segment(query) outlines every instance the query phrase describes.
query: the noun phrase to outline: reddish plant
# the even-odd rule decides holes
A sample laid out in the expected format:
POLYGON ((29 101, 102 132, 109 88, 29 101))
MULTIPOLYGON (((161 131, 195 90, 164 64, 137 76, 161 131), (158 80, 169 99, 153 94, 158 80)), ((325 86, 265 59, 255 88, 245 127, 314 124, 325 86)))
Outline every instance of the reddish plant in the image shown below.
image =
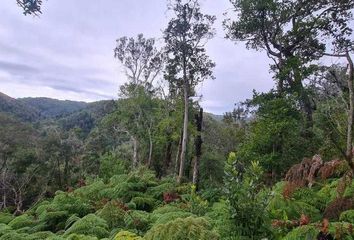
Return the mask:
POLYGON ((328 179, 328 178, 333 176, 336 172, 336 170, 344 164, 346 163, 346 161, 342 161, 337 159, 330 161, 323 164, 319 171, 319 175, 323 180, 328 179))
POLYGON ((284 199, 290 199, 299 186, 295 183, 291 182, 286 182, 285 186, 284 186, 282 194, 284 199))
POLYGON ((291 167, 287 173, 285 177, 285 180, 293 183, 299 186, 305 186, 307 185, 311 187, 313 184, 317 173, 323 164, 323 162, 320 156, 319 155, 315 155, 312 159, 306 158, 304 158, 302 162, 291 167))
POLYGON ((169 203, 173 202, 177 200, 180 200, 181 198, 177 193, 173 192, 166 192, 168 193, 163 193, 163 198, 165 203, 169 203))
POLYGON ((300 226, 307 225, 310 223, 310 219, 307 215, 303 214, 302 213, 300 219, 299 224, 300 226))
POLYGON ((353 208, 354 207, 353 200, 351 197, 345 197, 343 198, 338 198, 328 205, 325 210, 323 214, 325 218, 329 219, 338 220, 341 213, 347 210, 349 210, 353 208))

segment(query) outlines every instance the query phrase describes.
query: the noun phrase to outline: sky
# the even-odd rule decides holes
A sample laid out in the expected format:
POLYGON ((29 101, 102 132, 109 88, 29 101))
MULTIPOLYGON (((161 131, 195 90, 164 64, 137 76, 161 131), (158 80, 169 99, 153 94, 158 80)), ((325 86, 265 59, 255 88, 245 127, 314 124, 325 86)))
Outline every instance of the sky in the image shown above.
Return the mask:
MULTIPOLYGON (((168 22, 167 0, 44 0, 42 10, 43 14, 38 17, 24 16, 14 0, 1 0, 0 9, 0 91, 12 97, 47 97, 65 100, 85 101, 89 102, 106 99, 117 99, 119 86, 127 80, 117 59, 114 59, 113 52, 117 39, 123 36, 134 37, 141 32, 146 37, 155 37, 162 43, 162 33, 168 22)), ((202 95, 201 104, 208 113, 220 114, 232 110, 235 103, 242 101, 252 96, 252 90, 261 91, 267 91, 274 85, 269 69, 270 62, 265 53, 246 49, 243 43, 235 43, 225 39, 225 33, 222 26, 225 11, 231 12, 231 5, 228 0, 200 0, 203 13, 214 15, 219 19, 215 22, 216 37, 207 43, 207 53, 216 64, 214 71, 215 80, 207 80, 197 87, 198 95, 202 95)))

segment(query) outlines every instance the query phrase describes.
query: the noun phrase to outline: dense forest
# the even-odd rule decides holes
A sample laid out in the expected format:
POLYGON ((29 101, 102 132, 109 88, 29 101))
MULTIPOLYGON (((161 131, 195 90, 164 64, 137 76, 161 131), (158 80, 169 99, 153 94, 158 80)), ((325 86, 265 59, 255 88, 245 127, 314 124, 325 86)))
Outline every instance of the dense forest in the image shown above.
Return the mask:
MULTIPOLYGON (((223 20, 224 36, 229 41, 245 45, 248 50, 260 51, 272 60, 269 70, 273 76, 274 86, 269 92, 253 92, 253 97, 235 104, 234 108, 220 116, 205 112, 201 106, 197 85, 214 78, 213 70, 217 64, 208 55, 206 45, 215 35, 216 17, 203 12, 198 0, 170 0, 166 4, 170 19, 161 36, 146 38, 142 33, 135 36, 118 36, 112 55, 125 71, 126 82, 119 87, 118 100, 104 100, 90 103, 42 98, 12 98, 0 92, 0 240, 72 239, 155 240, 258 240, 262 239, 309 240, 354 239, 354 187, 353 183, 354 82, 353 0, 229 0, 229 9, 223 20), (163 44, 158 44, 156 38, 163 39, 163 44)), ((25 15, 41 16, 44 2, 40 0, 16 0, 25 15)), ((215 79, 220 85, 223 79, 215 79)))

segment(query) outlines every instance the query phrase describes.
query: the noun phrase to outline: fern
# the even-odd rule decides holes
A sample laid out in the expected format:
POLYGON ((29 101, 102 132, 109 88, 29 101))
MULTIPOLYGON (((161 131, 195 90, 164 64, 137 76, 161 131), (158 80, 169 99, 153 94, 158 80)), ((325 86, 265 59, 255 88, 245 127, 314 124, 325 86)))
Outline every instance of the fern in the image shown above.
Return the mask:
POLYGON ((186 240, 184 239, 193 240, 216 240, 220 238, 217 233, 211 230, 211 225, 205 218, 199 217, 198 218, 194 217, 189 217, 187 218, 179 218, 164 224, 159 224, 155 225, 148 231, 144 237, 145 240, 186 240))
POLYGON ((0 237, 0 240, 27 240, 27 238, 28 234, 22 233, 17 233, 14 231, 12 232, 10 232, 5 234, 0 237))
POLYGON ((0 224, 0 237, 5 234, 13 231, 13 229, 9 226, 5 224, 1 223, 0 224))
POLYGON ((222 239, 226 239, 230 236, 236 231, 231 216, 231 208, 228 202, 224 201, 220 201, 213 204, 212 208, 210 212, 205 215, 210 218, 210 222, 211 222, 214 228, 220 235, 222 239))
POLYGON ((76 221, 80 220, 80 216, 79 218, 76 214, 74 214, 68 218, 65 223, 65 230, 72 226, 76 221))
POLYGON ((311 240, 316 240, 317 236, 319 232, 314 226, 308 225, 307 226, 303 226, 295 228, 284 237, 283 240, 298 240, 302 239, 311 240))
POLYGON ((132 198, 131 203, 132 201, 135 205, 137 210, 143 210, 149 212, 154 208, 157 203, 157 201, 153 198, 147 196, 144 196, 140 197, 136 197, 132 198))
POLYGON ((125 214, 126 214, 124 210, 115 202, 114 201, 110 201, 100 210, 97 212, 97 216, 98 216, 106 221, 110 229, 118 227, 122 227, 125 225, 124 220, 125 214))
POLYGON ((128 231, 123 231, 119 232, 119 233, 115 235, 114 240, 141 240, 143 239, 139 236, 138 236, 135 234, 128 231))
POLYGON ((24 214, 15 218, 11 221, 9 222, 8 226, 12 228, 13 229, 21 229, 19 228, 34 226, 36 223, 33 217, 26 214, 24 214))
POLYGON ((138 232, 143 233, 147 231, 149 229, 151 221, 150 214, 146 212, 137 210, 131 210, 133 211, 128 211, 126 215, 125 216, 124 221, 126 225, 129 229, 136 229, 138 232))
POLYGON ((54 234, 54 233, 47 231, 43 231, 45 232, 37 232, 26 237, 26 240, 45 240, 49 238, 50 237, 56 236, 54 234))
POLYGON ((69 236, 74 233, 78 234, 82 234, 91 236, 101 238, 107 237, 109 235, 107 222, 101 218, 100 218, 93 214, 90 214, 75 222, 70 228, 66 230, 64 236, 68 237, 69 236))
POLYGON ((12 214, 1 212, 0 213, 0 224, 3 223, 3 224, 7 224, 15 218, 12 214))
POLYGON ((347 210, 349 211, 345 211, 341 213, 340 217, 340 221, 345 222, 354 223, 354 210, 347 210))

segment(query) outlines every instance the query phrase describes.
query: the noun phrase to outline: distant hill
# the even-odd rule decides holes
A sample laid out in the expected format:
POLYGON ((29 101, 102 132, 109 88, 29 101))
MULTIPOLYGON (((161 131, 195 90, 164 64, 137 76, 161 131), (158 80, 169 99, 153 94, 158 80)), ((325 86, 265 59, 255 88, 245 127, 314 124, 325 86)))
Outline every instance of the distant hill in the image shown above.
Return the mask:
POLYGON ((223 119, 223 115, 218 115, 211 113, 204 113, 209 116, 213 119, 217 121, 222 121, 223 119))
POLYGON ((81 110, 89 106, 89 104, 85 102, 81 102, 65 100, 61 100, 39 97, 41 98, 23 98, 17 99, 19 102, 32 108, 37 109, 40 113, 42 119, 45 118, 56 118, 69 115, 70 114, 81 110))
POLYGON ((86 133, 90 132, 102 119, 104 117, 108 114, 114 111, 116 107, 115 101, 111 100, 103 100, 87 104, 86 108, 74 112, 64 117, 58 119, 58 123, 63 129, 68 130, 75 128, 80 128, 86 133))
POLYGON ((16 99, 10 97, 0 92, 0 112, 3 113, 8 114, 22 121, 29 122, 33 122, 39 119, 41 115, 39 110, 31 106, 30 106, 23 102, 19 101, 16 99))

